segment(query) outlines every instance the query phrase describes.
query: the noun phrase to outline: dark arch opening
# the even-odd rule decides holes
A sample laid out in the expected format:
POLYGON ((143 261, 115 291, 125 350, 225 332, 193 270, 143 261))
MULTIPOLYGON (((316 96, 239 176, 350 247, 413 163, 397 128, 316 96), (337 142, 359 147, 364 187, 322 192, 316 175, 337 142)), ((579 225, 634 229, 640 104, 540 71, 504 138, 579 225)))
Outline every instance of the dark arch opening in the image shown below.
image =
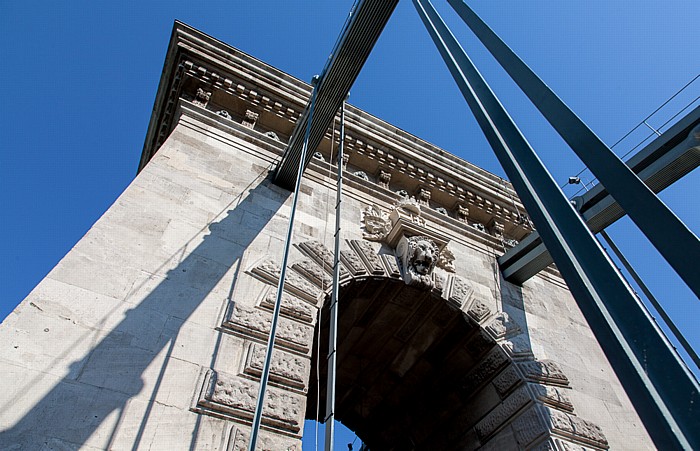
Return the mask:
MULTIPOLYGON (((336 419, 355 432, 371 450, 477 449, 489 438, 479 435, 477 423, 521 384, 512 364, 498 345, 473 318, 447 302, 434 291, 424 291, 405 285, 401 280, 384 279, 351 279, 340 289, 339 304, 338 360, 336 384, 336 419), (516 376, 510 385, 499 390, 489 381, 509 371, 516 376)), ((316 402, 320 402, 320 418, 326 418, 325 408, 329 315, 329 303, 327 298, 322 310, 320 356, 316 352, 318 343, 314 343, 313 368, 320 357, 320 400, 316 399, 316 374, 312 369, 306 416, 313 420, 316 415, 316 402)))

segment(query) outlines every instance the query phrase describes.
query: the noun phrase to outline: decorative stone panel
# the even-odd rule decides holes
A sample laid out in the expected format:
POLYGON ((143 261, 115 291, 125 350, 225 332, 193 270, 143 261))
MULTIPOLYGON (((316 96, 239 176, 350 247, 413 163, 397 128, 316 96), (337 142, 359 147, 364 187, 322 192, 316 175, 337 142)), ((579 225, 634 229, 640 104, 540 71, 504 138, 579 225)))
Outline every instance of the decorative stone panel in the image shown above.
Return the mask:
MULTIPOLYGON (((322 292, 318 287, 299 274, 293 271, 287 271, 285 279, 285 290, 292 293, 305 298, 311 301, 315 304, 318 300, 322 292)), ((270 284, 277 285, 281 272, 281 267, 272 261, 267 261, 253 268, 251 272, 270 284)))
POLYGON ((367 270, 363 264, 359 256, 352 250, 346 251, 341 251, 340 259, 350 271, 352 277, 359 277, 367 275, 367 270))
POLYGON ((366 267, 371 276, 380 276, 385 275, 384 266, 376 252, 369 243, 359 240, 351 240, 350 244, 366 267))
POLYGON ((574 441, 579 441, 589 445, 604 449, 608 449, 608 443, 601 429, 593 423, 573 415, 543 406, 542 410, 550 428, 554 432, 574 441))
POLYGON ((565 390, 555 387, 538 384, 529 384, 533 393, 538 400, 555 408, 566 411, 573 412, 574 407, 568 395, 566 394, 565 390))
MULTIPOLYGON (((274 349, 270 366, 270 380, 304 390, 306 389, 306 385, 309 374, 310 362, 309 358, 291 354, 278 349, 274 349)), ((262 374, 267 346, 257 343, 252 343, 249 350, 244 369, 245 373, 259 377, 262 374)))
POLYGON ((543 383, 563 386, 567 386, 569 382, 567 378, 557 364, 549 360, 536 361, 536 360, 519 363, 519 367, 527 379, 534 382, 543 382, 543 383))
MULTIPOLYGON (((269 312, 257 309, 247 309, 234 304, 229 310, 227 319, 223 325, 226 328, 237 331, 239 333, 264 340, 268 339, 271 326, 271 315, 269 312)), ((276 332, 276 341, 279 345, 304 352, 309 352, 313 341, 313 327, 308 326, 285 318, 280 318, 278 324, 276 332)))
POLYGON ((332 287, 332 279, 321 267, 309 259, 294 263, 292 266, 293 269, 304 276, 318 286, 324 291, 332 287))
POLYGON ((486 327, 486 329, 495 339, 499 339, 517 334, 521 330, 519 325, 514 321, 510 317, 506 312, 499 312, 490 322, 486 327))
POLYGON ((538 412, 538 405, 533 405, 518 416, 518 417, 513 423, 513 429, 516 439, 523 449, 545 434, 549 431, 547 426, 538 412))
MULTIPOLYGON (((197 402, 196 409, 206 413, 233 419, 238 418, 249 420, 253 419, 259 387, 259 383, 237 376, 212 370, 208 370, 197 402)), ((294 433, 300 431, 304 418, 305 402, 303 396, 273 387, 268 387, 265 398, 262 422, 266 425, 287 430, 294 433)))
MULTIPOLYGON (((264 430, 259 432, 257 444, 257 448, 263 451, 276 451, 280 450, 287 451, 301 451, 300 445, 293 439, 274 434, 266 433, 264 430)), ((225 451, 247 451, 249 446, 250 434, 248 430, 244 430, 234 425, 229 435, 229 440, 225 451)))
POLYGON ((475 427, 476 432, 482 441, 497 431, 502 425, 508 421, 521 409, 531 401, 529 394, 525 386, 523 386, 516 390, 507 398, 484 417, 475 427))
MULTIPOLYGON (((333 274, 334 257, 332 252, 322 243, 318 241, 307 241, 300 244, 299 247, 302 251, 312 259, 329 274, 333 274)), ((340 262, 340 280, 347 278, 350 275, 347 269, 340 262)))
POLYGON ((521 381, 521 376, 517 372, 513 365, 510 365, 505 369, 493 380, 493 384, 497 391, 502 397, 506 395, 513 387, 521 381))
POLYGON ((474 291, 473 287, 466 281, 460 277, 456 276, 454 278, 453 276, 450 292, 448 299, 449 303, 454 306, 461 309, 464 304, 468 302, 473 295, 474 291))
POLYGON ((521 334, 516 336, 508 338, 502 342, 503 349, 515 360, 519 360, 532 358, 533 354, 530 345, 529 340, 526 334, 521 334))
POLYGON ((387 254, 384 254, 380 256, 386 268, 388 276, 395 279, 401 279, 401 273, 398 262, 395 256, 387 254))
POLYGON ((464 393, 474 393, 483 385, 489 381, 508 363, 508 359, 500 348, 496 347, 491 351, 479 362, 478 366, 471 371, 467 376, 463 378, 460 384, 464 393))
MULTIPOLYGON (((314 323, 317 309, 306 301, 287 293, 283 293, 281 303, 280 310, 281 314, 310 324, 314 323)), ((271 311, 274 309, 274 305, 276 301, 277 289, 271 289, 266 293, 261 302, 261 306, 271 311)))
POLYGON ((490 313, 490 309, 482 302, 480 300, 476 299, 466 312, 471 317, 478 323, 485 319, 490 313))

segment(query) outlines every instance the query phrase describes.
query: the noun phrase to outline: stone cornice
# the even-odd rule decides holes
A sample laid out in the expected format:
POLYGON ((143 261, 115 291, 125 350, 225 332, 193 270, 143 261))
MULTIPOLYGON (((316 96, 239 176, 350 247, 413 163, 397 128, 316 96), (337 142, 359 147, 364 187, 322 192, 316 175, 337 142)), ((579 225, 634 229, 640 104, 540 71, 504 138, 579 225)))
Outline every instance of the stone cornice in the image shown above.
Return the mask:
MULTIPOLYGON (((192 101, 196 105, 221 114, 221 123, 238 122, 255 131, 272 132, 284 143, 292 131, 311 93, 310 85, 186 25, 176 21, 170 44, 139 169, 145 165, 172 129, 175 112, 180 99, 192 101)), ((532 230, 529 221, 520 214, 525 211, 509 182, 350 105, 347 109, 346 145, 350 172, 365 173, 370 184, 422 198, 427 206, 497 235, 505 232, 505 238, 521 239, 532 230)), ((329 130, 326 139, 319 148, 322 157, 327 160, 333 131, 329 130)))

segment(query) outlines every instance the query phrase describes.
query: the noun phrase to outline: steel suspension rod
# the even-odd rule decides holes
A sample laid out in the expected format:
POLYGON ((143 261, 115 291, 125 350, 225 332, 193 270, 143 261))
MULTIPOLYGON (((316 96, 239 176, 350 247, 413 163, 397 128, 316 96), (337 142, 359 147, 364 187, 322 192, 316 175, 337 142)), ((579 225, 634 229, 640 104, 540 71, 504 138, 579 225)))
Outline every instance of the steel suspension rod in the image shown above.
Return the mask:
POLYGON ((341 106, 340 129, 340 138, 337 159, 337 186, 335 216, 333 283, 330 306, 330 313, 328 363, 326 394, 325 444, 325 451, 332 451, 334 446, 335 420, 335 402, 336 380, 337 346, 338 300, 340 269, 340 260, 341 210, 343 178, 343 154, 345 134, 344 122, 345 118, 345 101, 341 106))
POLYGON ((309 108, 309 118, 307 124, 295 186, 284 250, 272 319, 260 384, 252 426, 248 451, 255 451, 263 412, 264 400, 268 381, 277 325, 280 313, 282 296, 285 282, 287 265, 293 232, 295 216, 303 172, 303 163, 308 150, 309 136, 313 115, 317 92, 317 86, 318 77, 314 77, 312 81, 313 90, 309 108))
POLYGON ((700 253, 700 240, 618 156, 505 44, 463 0, 447 0, 453 8, 547 120, 602 184, 644 234, 696 295, 700 299, 700 274, 697 270, 697 257, 700 253))
POLYGON ((512 182, 580 308, 657 447, 661 449, 700 449, 700 409, 698 405, 700 387, 614 266, 581 218, 570 203, 429 1, 412 0, 429 33, 500 162, 512 182))

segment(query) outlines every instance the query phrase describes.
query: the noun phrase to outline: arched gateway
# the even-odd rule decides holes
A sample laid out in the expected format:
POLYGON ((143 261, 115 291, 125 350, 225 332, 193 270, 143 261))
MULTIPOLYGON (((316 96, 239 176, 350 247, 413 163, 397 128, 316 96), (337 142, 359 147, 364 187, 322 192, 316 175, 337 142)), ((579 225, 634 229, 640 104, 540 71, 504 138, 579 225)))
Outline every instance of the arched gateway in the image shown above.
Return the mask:
MULTIPOLYGON (((290 204, 289 192, 272 184, 269 170, 276 165, 311 91, 306 84, 185 25, 176 22, 138 175, 101 219, 0 326, 0 449, 157 449, 238 450, 246 448, 259 385, 290 204)), ((646 449, 652 445, 625 393, 556 269, 552 266, 520 287, 501 280, 495 257, 533 230, 510 184, 358 109, 348 106, 346 184, 343 213, 337 392, 337 418, 358 433, 372 450, 529 449, 545 450, 646 449)), ((288 270, 259 443, 266 450, 300 449, 305 418, 314 418, 317 403, 323 401, 330 272, 335 174, 331 156, 337 135, 330 129, 303 177, 292 258, 288 270), (320 360, 321 400, 316 399, 316 365, 320 360)))

